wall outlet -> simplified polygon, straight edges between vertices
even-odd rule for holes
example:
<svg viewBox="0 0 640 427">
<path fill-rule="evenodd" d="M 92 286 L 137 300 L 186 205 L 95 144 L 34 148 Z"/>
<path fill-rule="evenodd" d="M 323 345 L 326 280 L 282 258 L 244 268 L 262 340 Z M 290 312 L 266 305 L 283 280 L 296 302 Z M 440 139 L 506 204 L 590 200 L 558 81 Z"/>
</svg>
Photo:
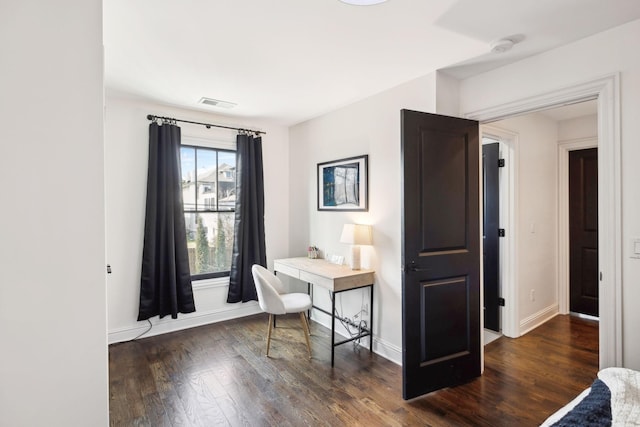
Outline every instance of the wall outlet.
<svg viewBox="0 0 640 427">
<path fill-rule="evenodd" d="M 530 294 L 530 300 L 531 302 L 535 301 L 535 290 L 533 289 L 531 289 Z"/>
</svg>

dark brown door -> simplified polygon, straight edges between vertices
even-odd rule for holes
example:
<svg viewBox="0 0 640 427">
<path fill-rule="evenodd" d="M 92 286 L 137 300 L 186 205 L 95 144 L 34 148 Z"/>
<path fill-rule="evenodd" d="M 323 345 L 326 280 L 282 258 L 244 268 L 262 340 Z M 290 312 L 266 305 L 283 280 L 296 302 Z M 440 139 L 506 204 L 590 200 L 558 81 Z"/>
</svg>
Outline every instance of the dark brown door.
<svg viewBox="0 0 640 427">
<path fill-rule="evenodd" d="M 594 316 L 598 316 L 598 187 L 597 148 L 572 151 L 569 154 L 569 208 L 570 242 L 570 311 Z"/>
<path fill-rule="evenodd" d="M 499 300 L 500 296 L 499 291 L 499 143 L 482 144 L 483 174 L 483 272 L 484 328 L 500 332 Z"/>
<path fill-rule="evenodd" d="M 402 251 L 403 271 L 402 278 L 403 332 L 403 399 L 409 399 L 442 388 L 462 383 L 480 375 L 480 313 L 479 189 L 479 129 L 476 121 L 406 110 L 402 110 L 402 151 L 403 173 Z"/>
</svg>

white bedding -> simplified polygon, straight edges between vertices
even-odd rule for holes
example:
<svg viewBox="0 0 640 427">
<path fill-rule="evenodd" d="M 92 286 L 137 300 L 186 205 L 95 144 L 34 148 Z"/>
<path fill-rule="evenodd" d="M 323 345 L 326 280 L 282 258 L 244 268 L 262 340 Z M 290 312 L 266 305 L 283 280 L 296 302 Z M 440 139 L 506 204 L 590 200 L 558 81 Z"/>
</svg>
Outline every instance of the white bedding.
<svg viewBox="0 0 640 427">
<path fill-rule="evenodd" d="M 608 368 L 598 372 L 598 378 L 606 384 L 610 391 L 611 395 L 611 400 L 612 426 L 640 426 L 640 372 L 624 368 Z M 586 389 L 568 404 L 552 415 L 541 426 L 550 426 L 557 422 L 569 412 L 589 394 L 590 389 Z"/>
</svg>

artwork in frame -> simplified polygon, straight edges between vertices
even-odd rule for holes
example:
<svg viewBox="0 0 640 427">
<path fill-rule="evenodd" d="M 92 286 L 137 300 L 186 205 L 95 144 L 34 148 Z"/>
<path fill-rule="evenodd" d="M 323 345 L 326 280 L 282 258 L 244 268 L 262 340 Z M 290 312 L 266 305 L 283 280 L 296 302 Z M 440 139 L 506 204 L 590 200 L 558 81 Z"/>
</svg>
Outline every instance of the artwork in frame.
<svg viewBox="0 0 640 427">
<path fill-rule="evenodd" d="M 364 155 L 317 164 L 317 195 L 319 211 L 368 211 L 368 155 Z"/>
</svg>

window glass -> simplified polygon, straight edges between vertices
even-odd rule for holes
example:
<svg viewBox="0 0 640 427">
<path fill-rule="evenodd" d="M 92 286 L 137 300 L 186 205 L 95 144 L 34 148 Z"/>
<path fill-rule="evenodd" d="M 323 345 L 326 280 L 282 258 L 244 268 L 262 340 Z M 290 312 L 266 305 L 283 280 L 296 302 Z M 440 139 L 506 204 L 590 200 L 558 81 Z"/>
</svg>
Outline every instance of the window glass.
<svg viewBox="0 0 640 427">
<path fill-rule="evenodd" d="M 192 279 L 199 279 L 224 276 L 229 276 L 233 244 L 235 199 L 235 152 L 195 146 L 181 146 L 182 190 L 189 262 Z"/>
<path fill-rule="evenodd" d="M 218 190 L 217 194 L 218 200 L 218 211 L 233 211 L 235 207 L 235 194 L 236 172 L 235 166 L 236 164 L 236 152 L 218 152 Z"/>
<path fill-rule="evenodd" d="M 185 210 L 194 210 L 196 206 L 195 177 L 196 160 L 195 157 L 195 148 L 191 147 L 186 147 L 182 146 L 180 150 L 182 187 L 183 191 L 183 204 Z"/>
<path fill-rule="evenodd" d="M 198 183 L 197 190 L 197 211 L 214 210 L 218 210 L 215 208 L 216 180 L 217 171 L 216 164 L 217 151 L 215 150 L 197 148 L 197 179 Z M 204 201 L 213 199 L 214 203 L 213 209 L 210 208 L 210 204 Z"/>
<path fill-rule="evenodd" d="M 193 213 L 185 213 L 185 221 L 187 232 L 187 244 L 189 256 L 189 263 L 191 274 L 199 278 L 207 278 L 200 276 L 216 277 L 228 275 L 230 269 L 233 244 L 234 222 L 235 212 L 213 212 Z"/>
</svg>

